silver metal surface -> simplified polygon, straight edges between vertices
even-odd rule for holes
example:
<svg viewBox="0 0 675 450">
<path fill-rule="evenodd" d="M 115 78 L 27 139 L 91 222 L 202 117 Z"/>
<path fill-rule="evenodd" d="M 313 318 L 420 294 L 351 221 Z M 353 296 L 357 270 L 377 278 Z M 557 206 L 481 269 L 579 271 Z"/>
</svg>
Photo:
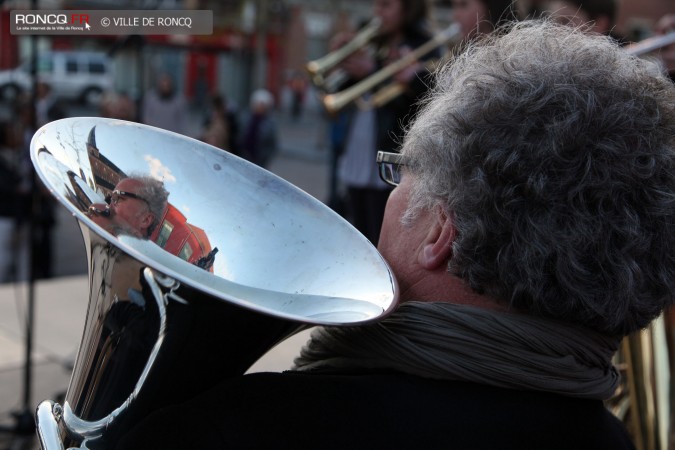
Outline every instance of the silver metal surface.
<svg viewBox="0 0 675 450">
<path fill-rule="evenodd" d="M 147 283 L 151 292 L 151 296 L 154 300 L 158 309 L 159 323 L 159 328 L 149 356 L 132 392 L 122 404 L 103 418 L 95 421 L 83 420 L 74 413 L 68 401 L 63 404 L 63 422 L 68 434 L 86 438 L 96 438 L 102 436 L 105 430 L 112 424 L 114 420 L 128 409 L 143 388 L 148 375 L 156 360 L 166 335 L 166 306 L 172 298 L 173 291 L 178 285 L 174 283 L 169 284 L 170 290 L 165 293 L 160 289 L 159 282 L 160 275 L 156 276 L 150 268 L 145 268 L 142 275 Z"/>
<path fill-rule="evenodd" d="M 58 423 L 60 419 L 54 412 L 55 403 L 51 401 L 43 401 L 38 406 L 36 412 L 36 423 L 39 441 L 42 448 L 48 450 L 63 450 L 64 447 L 60 437 Z"/>
<path fill-rule="evenodd" d="M 386 263 L 367 239 L 325 205 L 277 176 L 228 153 L 187 137 L 139 124 L 99 118 L 71 118 L 50 123 L 36 132 L 30 150 L 36 171 L 48 189 L 74 216 L 80 225 L 88 258 L 89 302 L 82 339 L 63 407 L 44 401 L 38 409 L 38 433 L 45 449 L 75 448 L 97 450 L 112 448 L 131 426 L 158 408 L 187 401 L 230 377 L 241 375 L 265 352 L 285 338 L 313 324 L 354 325 L 376 321 L 394 309 L 398 296 L 396 282 Z M 88 211 L 92 203 L 100 207 L 119 181 L 138 174 L 160 179 L 170 194 L 161 222 L 171 232 L 159 240 L 159 230 L 145 239 L 126 234 L 111 235 Z M 214 248 L 219 249 L 208 265 L 199 265 Z M 191 252 L 182 252 L 189 243 Z"/>
<path fill-rule="evenodd" d="M 174 133 L 138 124 L 101 118 L 71 118 L 50 123 L 36 133 L 31 144 L 32 158 L 38 174 L 55 196 L 85 225 L 128 254 L 166 274 L 218 297 L 245 307 L 303 322 L 327 324 L 359 323 L 375 319 L 392 309 L 397 294 L 394 280 L 379 253 L 349 224 L 320 202 L 284 180 L 244 160 L 200 142 Z M 88 195 L 90 202 L 103 202 L 104 196 L 96 181 L 95 165 L 106 160 L 126 174 L 139 173 L 160 178 L 170 193 L 169 200 L 191 223 L 203 229 L 213 247 L 218 248 L 212 273 L 206 272 L 166 252 L 151 242 L 127 236 L 112 236 L 88 218 L 78 200 Z M 87 148 L 93 134 L 98 157 L 94 160 Z"/>
</svg>

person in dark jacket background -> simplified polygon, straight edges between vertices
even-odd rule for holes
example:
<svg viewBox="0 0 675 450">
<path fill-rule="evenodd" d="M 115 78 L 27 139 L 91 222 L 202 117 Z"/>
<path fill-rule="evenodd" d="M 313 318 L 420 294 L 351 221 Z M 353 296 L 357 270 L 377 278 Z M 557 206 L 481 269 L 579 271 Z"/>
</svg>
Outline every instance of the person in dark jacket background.
<svg viewBox="0 0 675 450">
<path fill-rule="evenodd" d="M 395 76 L 395 82 L 405 86 L 404 93 L 383 105 L 365 109 L 351 105 L 344 111 L 347 123 L 337 166 L 337 177 L 346 190 L 345 214 L 359 231 L 363 233 L 373 244 L 377 243 L 385 205 L 390 189 L 379 178 L 374 160 L 377 150 L 394 151 L 400 143 L 404 128 L 415 113 L 414 103 L 426 92 L 428 86 L 424 78 L 428 72 L 420 60 Z M 411 0 L 373 0 L 373 14 L 381 23 L 376 36 L 369 47 L 356 52 L 343 61 L 337 68 L 347 73 L 345 88 L 359 82 L 402 57 L 429 40 L 432 36 L 430 22 L 430 7 L 427 1 Z M 353 37 L 351 33 L 341 33 L 333 38 L 332 47 L 339 48 Z M 440 49 L 426 55 L 424 60 L 440 57 Z M 364 94 L 366 99 L 382 86 L 378 85 Z"/>
<path fill-rule="evenodd" d="M 258 165 L 266 168 L 278 150 L 278 134 L 277 125 L 273 115 L 274 99 L 272 94 L 268 91 L 264 89 L 258 89 L 251 94 L 249 109 L 241 121 L 242 125 L 240 141 L 238 145 L 241 156 Z"/>
</svg>

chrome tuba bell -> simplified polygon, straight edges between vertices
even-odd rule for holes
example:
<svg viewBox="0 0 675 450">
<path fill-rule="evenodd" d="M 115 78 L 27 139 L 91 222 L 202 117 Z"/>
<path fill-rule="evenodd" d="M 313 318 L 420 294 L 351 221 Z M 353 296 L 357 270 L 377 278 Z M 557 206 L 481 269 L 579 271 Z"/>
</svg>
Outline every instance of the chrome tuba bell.
<svg viewBox="0 0 675 450">
<path fill-rule="evenodd" d="M 37 428 L 41 445 L 47 450 L 69 448 L 106 449 L 114 445 L 130 426 L 156 409 L 181 402 L 216 385 L 225 378 L 243 374 L 262 355 L 285 338 L 312 325 L 355 325 L 379 320 L 394 309 L 399 293 L 393 274 L 375 248 L 347 222 L 316 199 L 273 174 L 238 157 L 188 137 L 136 123 L 96 118 L 69 118 L 47 124 L 36 133 L 31 144 L 31 157 L 38 175 L 58 201 L 72 213 L 80 226 L 87 252 L 90 293 L 85 326 L 67 393 L 63 405 L 47 399 L 37 407 Z M 152 202 L 137 192 L 124 191 L 117 185 L 125 179 L 157 179 L 169 195 L 147 233 L 106 225 L 122 213 L 111 206 L 125 203 L 147 213 Z"/>
</svg>

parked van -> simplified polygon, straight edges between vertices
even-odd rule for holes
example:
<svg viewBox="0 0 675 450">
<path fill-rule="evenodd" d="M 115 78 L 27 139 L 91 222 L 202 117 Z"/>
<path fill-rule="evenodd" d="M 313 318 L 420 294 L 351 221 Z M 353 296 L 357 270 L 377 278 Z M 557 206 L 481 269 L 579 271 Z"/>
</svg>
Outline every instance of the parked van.
<svg viewBox="0 0 675 450">
<path fill-rule="evenodd" d="M 84 51 L 53 51 L 38 54 L 37 63 L 37 71 L 39 80 L 48 83 L 51 87 L 54 95 L 62 99 L 80 101 L 94 106 L 99 103 L 104 92 L 113 88 L 112 63 L 105 53 Z M 0 71 L 0 99 L 11 100 L 22 92 L 29 92 L 32 86 L 31 79 L 31 65 L 28 61 L 13 70 Z"/>
</svg>

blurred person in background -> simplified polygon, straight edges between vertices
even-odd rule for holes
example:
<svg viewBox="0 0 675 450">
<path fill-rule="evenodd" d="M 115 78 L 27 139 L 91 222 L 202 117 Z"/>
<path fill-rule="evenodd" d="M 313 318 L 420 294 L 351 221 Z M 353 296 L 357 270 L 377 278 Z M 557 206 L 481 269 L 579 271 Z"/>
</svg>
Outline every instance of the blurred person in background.
<svg viewBox="0 0 675 450">
<path fill-rule="evenodd" d="M 547 14 L 559 23 L 576 27 L 585 26 L 587 32 L 593 32 L 609 36 L 615 39 L 618 43 L 624 44 L 625 40 L 615 32 L 616 18 L 618 10 L 618 5 L 616 0 L 549 0 L 545 5 L 545 10 Z"/>
<path fill-rule="evenodd" d="M 26 192 L 21 192 L 21 174 L 20 170 L 21 158 L 21 134 L 7 121 L 0 121 L 0 283 L 11 281 L 19 259 L 16 241 L 19 220 L 25 216 L 25 212 L 22 212 L 29 200 Z"/>
<path fill-rule="evenodd" d="M 158 78 L 156 88 L 148 92 L 143 100 L 142 115 L 141 119 L 143 123 L 160 128 L 178 133 L 183 133 L 186 131 L 187 109 L 187 104 L 184 98 L 175 88 L 174 82 L 172 78 L 169 74 L 163 73 Z"/>
<path fill-rule="evenodd" d="M 307 87 L 307 81 L 305 75 L 299 72 L 294 72 L 289 81 L 289 86 L 291 94 L 291 117 L 296 121 L 300 119 L 303 111 Z"/>
<path fill-rule="evenodd" d="M 103 97 L 100 106 L 100 113 L 102 117 L 110 118 L 129 121 L 136 121 L 137 119 L 136 105 L 130 96 L 124 92 L 106 92 Z"/>
<path fill-rule="evenodd" d="M 36 101 L 35 105 L 36 125 L 38 129 L 49 122 L 68 117 L 63 102 L 55 97 L 49 84 L 41 80 L 37 85 Z"/>
<path fill-rule="evenodd" d="M 241 135 L 238 144 L 241 155 L 248 160 L 262 167 L 266 168 L 271 160 L 276 154 L 278 150 L 278 131 L 276 122 L 272 114 L 274 105 L 274 97 L 270 92 L 264 89 L 258 89 L 251 94 L 249 105 L 249 110 L 245 112 L 242 121 Z"/>
<path fill-rule="evenodd" d="M 16 120 L 12 121 L 11 126 L 16 145 L 19 150 L 19 157 L 17 166 L 18 182 L 17 189 L 18 195 L 25 199 L 19 207 L 17 237 L 14 242 L 17 257 L 15 271 L 15 279 L 27 279 L 29 268 L 26 261 L 31 261 L 34 278 L 50 278 L 53 274 L 53 231 L 57 222 L 55 210 L 56 202 L 54 198 L 35 174 L 30 158 L 30 144 L 35 131 L 34 125 L 41 125 L 37 119 L 40 109 L 36 103 L 35 108 L 29 98 L 21 98 L 14 106 Z M 51 121 L 62 117 L 51 108 L 44 108 L 48 118 L 40 119 Z M 46 106 L 45 96 L 37 96 L 42 99 Z M 31 256 L 29 250 L 34 252 Z"/>
<path fill-rule="evenodd" d="M 428 71 L 421 60 L 396 74 L 393 81 L 406 87 L 403 94 L 381 106 L 364 110 L 351 105 L 344 110 L 346 125 L 341 128 L 345 134 L 342 140 L 333 135 L 332 141 L 343 147 L 338 149 L 337 174 L 339 182 L 345 189 L 345 214 L 355 227 L 375 245 L 378 240 L 385 206 L 390 189 L 379 177 L 375 159 L 378 150 L 393 151 L 398 147 L 404 129 L 416 112 L 415 105 L 428 89 Z M 376 37 L 371 40 L 371 47 L 358 50 L 343 61 L 337 66 L 348 74 L 348 79 L 342 89 L 357 83 L 403 57 L 432 38 L 430 19 L 430 6 L 427 0 L 373 0 L 372 5 L 373 16 L 380 19 L 381 23 Z M 339 33 L 331 39 L 331 49 L 338 49 L 351 40 L 355 33 Z M 424 61 L 440 57 L 440 49 L 425 55 Z M 381 86 L 377 86 L 364 94 L 366 99 Z"/>
<path fill-rule="evenodd" d="M 512 2 L 508 0 L 454 0 L 452 4 L 452 21 L 460 26 L 461 35 L 457 41 L 467 42 L 476 37 L 489 33 L 500 24 L 509 20 L 514 20 L 516 15 L 511 8 Z M 339 162 L 339 156 L 346 144 L 347 133 L 351 118 L 356 113 L 347 111 L 334 116 L 331 125 L 331 144 L 335 167 Z M 349 206 L 345 207 L 344 196 L 339 193 L 340 188 L 337 177 L 332 177 L 329 192 L 329 205 L 342 215 L 349 215 Z M 364 193 L 353 187 L 348 198 L 353 199 L 370 196 L 377 197 L 381 195 L 379 190 L 375 190 L 372 194 Z M 425 86 L 419 85 L 419 80 L 424 78 L 417 78 L 410 81 L 417 91 L 417 98 L 421 98 L 425 91 Z M 367 219 L 360 219 L 356 216 L 354 220 L 364 224 L 356 227 L 363 231 L 368 229 Z M 378 233 L 369 232 L 365 233 L 372 240 L 377 238 Z M 410 113 L 414 113 L 414 103 L 409 103 Z M 350 205 L 353 210 L 357 201 L 350 201 Z M 349 175 L 343 175 L 343 179 L 350 179 Z M 364 217 L 374 217 L 366 212 Z M 406 116 L 403 120 L 409 120 L 412 116 Z M 431 56 L 439 57 L 439 53 L 435 53 Z M 406 108 L 401 108 L 404 115 Z M 396 145 L 396 139 L 391 144 Z M 334 43 L 333 47 L 340 47 Z M 424 76 L 418 73 L 418 77 Z M 343 166 L 346 161 L 342 161 Z M 375 218 L 372 222 L 376 222 Z"/>
<path fill-rule="evenodd" d="M 515 20 L 517 15 L 513 9 L 511 0 L 452 0 L 452 21 L 460 25 L 461 29 L 462 41 L 465 43 L 479 36 L 490 33 L 497 27 L 505 22 Z"/>
<path fill-rule="evenodd" d="M 237 141 L 239 130 L 238 122 L 235 113 L 228 108 L 226 97 L 217 93 L 211 99 L 211 107 L 208 116 L 206 117 L 200 139 L 209 144 L 227 151 L 239 156 Z"/>
</svg>

